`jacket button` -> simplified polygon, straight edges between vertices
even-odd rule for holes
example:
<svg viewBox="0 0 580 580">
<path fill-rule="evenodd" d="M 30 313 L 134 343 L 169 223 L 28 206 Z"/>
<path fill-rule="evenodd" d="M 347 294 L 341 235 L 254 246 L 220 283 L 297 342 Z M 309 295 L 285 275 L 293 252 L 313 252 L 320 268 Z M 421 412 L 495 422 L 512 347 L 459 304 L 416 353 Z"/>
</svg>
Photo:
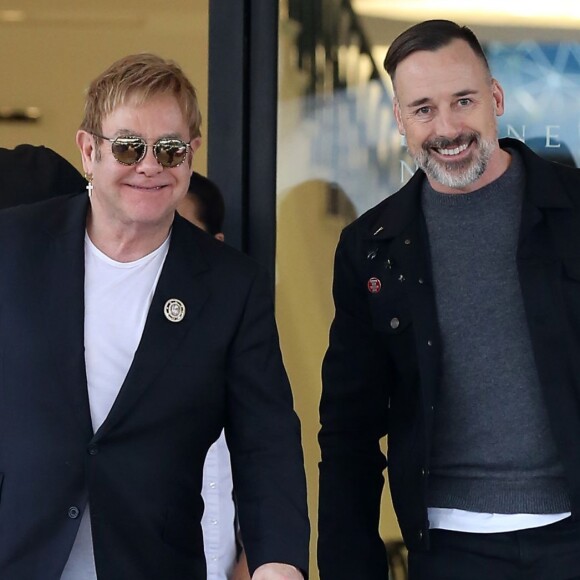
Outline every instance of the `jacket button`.
<svg viewBox="0 0 580 580">
<path fill-rule="evenodd" d="M 77 506 L 70 506 L 68 510 L 68 517 L 72 519 L 75 519 L 79 517 L 80 511 Z"/>
<path fill-rule="evenodd" d="M 411 244 L 411 240 L 409 239 L 405 239 L 404 242 L 405 245 L 409 245 Z"/>
<path fill-rule="evenodd" d="M 431 339 L 430 339 L 428 341 L 427 339 L 427 344 L 430 348 L 433 344 L 433 343 Z"/>
<path fill-rule="evenodd" d="M 421 469 L 421 474 L 423 477 L 427 477 L 425 476 L 429 475 L 429 469 L 425 467 Z"/>
<path fill-rule="evenodd" d="M 89 445 L 88 449 L 88 453 L 93 456 L 98 454 L 99 452 L 99 450 L 97 446 L 95 445 Z"/>
<path fill-rule="evenodd" d="M 390 324 L 390 325 L 392 329 L 396 329 L 399 327 L 400 323 L 399 319 L 396 317 L 395 317 L 391 319 Z"/>
<path fill-rule="evenodd" d="M 421 530 L 419 530 L 417 536 L 419 541 L 421 541 L 423 538 L 423 531 Z"/>
</svg>

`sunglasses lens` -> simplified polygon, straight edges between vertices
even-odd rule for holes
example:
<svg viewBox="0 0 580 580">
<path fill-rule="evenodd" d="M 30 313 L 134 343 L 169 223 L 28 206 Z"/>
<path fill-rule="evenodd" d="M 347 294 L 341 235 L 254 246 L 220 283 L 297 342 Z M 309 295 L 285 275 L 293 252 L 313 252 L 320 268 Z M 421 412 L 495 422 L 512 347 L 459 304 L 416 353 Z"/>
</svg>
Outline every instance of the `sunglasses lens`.
<svg viewBox="0 0 580 580">
<path fill-rule="evenodd" d="M 163 167 L 176 167 L 182 163 L 183 163 L 187 155 L 188 144 L 180 140 L 172 139 L 163 139 L 156 142 L 154 146 L 154 153 L 157 160 Z"/>
<path fill-rule="evenodd" d="M 141 139 L 132 137 L 128 138 L 120 137 L 113 141 L 112 146 L 112 152 L 116 160 L 125 165 L 132 165 L 137 163 L 144 157 L 146 149 L 146 143 Z"/>
</svg>

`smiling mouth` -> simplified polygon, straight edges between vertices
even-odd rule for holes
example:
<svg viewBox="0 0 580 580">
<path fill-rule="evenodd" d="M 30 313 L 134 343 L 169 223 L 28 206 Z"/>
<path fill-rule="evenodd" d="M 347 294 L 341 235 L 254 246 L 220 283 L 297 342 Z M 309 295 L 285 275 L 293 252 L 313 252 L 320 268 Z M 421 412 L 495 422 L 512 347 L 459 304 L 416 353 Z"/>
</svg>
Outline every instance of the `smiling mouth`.
<svg viewBox="0 0 580 580">
<path fill-rule="evenodd" d="M 450 157 L 458 155 L 467 149 L 470 143 L 464 143 L 452 149 L 442 148 L 434 148 L 436 152 L 443 156 L 448 156 Z"/>
<path fill-rule="evenodd" d="M 479 137 L 477 133 L 473 132 L 470 132 L 459 135 L 452 139 L 441 137 L 434 138 L 424 143 L 423 148 L 428 155 L 430 151 L 449 160 L 459 156 L 467 150 L 474 142 L 479 143 Z"/>
<path fill-rule="evenodd" d="M 164 188 L 166 186 L 164 185 L 156 186 L 150 187 L 152 186 L 137 185 L 131 184 L 130 187 L 141 190 L 150 191 L 158 191 Z"/>
</svg>

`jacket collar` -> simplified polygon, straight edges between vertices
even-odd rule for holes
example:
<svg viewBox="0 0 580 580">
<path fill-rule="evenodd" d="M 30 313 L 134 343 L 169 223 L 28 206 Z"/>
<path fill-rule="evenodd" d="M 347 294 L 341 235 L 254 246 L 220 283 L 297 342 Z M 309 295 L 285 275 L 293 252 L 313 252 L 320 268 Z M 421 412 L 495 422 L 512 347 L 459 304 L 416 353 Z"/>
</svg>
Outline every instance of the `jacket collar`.
<svg viewBox="0 0 580 580">
<path fill-rule="evenodd" d="M 86 227 L 86 219 L 89 206 L 89 199 L 88 194 L 84 193 L 58 198 L 53 198 L 55 203 L 61 202 L 61 207 L 56 211 L 46 211 L 46 219 L 43 223 L 43 227 L 51 237 L 58 238 L 64 235 L 71 235 L 76 238 L 81 237 L 83 240 Z"/>
<path fill-rule="evenodd" d="M 548 162 L 537 155 L 522 142 L 511 138 L 504 138 L 499 141 L 502 149 L 515 149 L 521 156 L 526 170 L 526 183 L 524 197 L 526 204 L 538 209 L 566 209 L 574 206 L 566 192 L 560 176 L 554 163 Z M 421 206 L 420 199 L 423 182 L 426 177 L 422 170 L 417 170 L 410 180 L 397 192 L 382 202 L 377 208 L 378 214 L 375 219 L 370 221 L 370 226 L 367 232 L 369 239 L 378 240 L 391 239 L 400 235 L 406 228 L 419 214 Z"/>
</svg>

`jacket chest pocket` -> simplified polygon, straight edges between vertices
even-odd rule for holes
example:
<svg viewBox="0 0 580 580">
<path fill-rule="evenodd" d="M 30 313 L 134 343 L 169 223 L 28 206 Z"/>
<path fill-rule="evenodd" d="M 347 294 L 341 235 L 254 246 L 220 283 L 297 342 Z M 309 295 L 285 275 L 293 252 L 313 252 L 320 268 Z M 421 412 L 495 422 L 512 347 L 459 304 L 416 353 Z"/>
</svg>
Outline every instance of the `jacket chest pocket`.
<svg viewBox="0 0 580 580">
<path fill-rule="evenodd" d="M 379 292 L 369 295 L 369 305 L 373 327 L 376 330 L 390 336 L 396 336 L 405 332 L 409 327 L 411 323 L 411 316 L 407 298 L 402 291 L 393 292 L 392 289 L 387 287 Z"/>
<path fill-rule="evenodd" d="M 411 312 L 409 304 L 409 298 L 407 294 L 408 274 L 402 267 L 398 258 L 389 247 L 383 247 L 379 245 L 369 247 L 366 255 L 368 267 L 366 272 L 369 310 L 370 310 L 373 328 L 387 336 L 395 337 L 404 333 L 409 327 L 411 323 Z"/>
</svg>

